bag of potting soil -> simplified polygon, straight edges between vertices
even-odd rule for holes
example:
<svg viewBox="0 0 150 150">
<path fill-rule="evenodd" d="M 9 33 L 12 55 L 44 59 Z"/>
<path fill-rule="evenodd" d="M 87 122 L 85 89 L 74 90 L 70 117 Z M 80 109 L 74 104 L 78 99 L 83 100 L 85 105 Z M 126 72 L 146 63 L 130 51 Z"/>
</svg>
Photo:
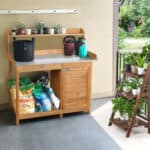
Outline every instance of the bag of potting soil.
<svg viewBox="0 0 150 150">
<path fill-rule="evenodd" d="M 19 82 L 19 86 L 21 87 L 25 85 L 28 85 L 32 83 L 30 79 L 31 78 L 25 77 L 24 77 L 20 79 Z M 15 86 L 16 86 L 16 80 L 14 79 L 12 79 L 8 81 L 8 87 L 9 89 Z"/>
<path fill-rule="evenodd" d="M 35 112 L 35 101 L 33 95 L 32 97 L 32 93 L 31 95 L 27 94 L 24 94 L 20 96 L 19 94 L 19 104 L 20 114 L 24 114 L 33 113 Z"/>
<path fill-rule="evenodd" d="M 53 89 L 48 86 L 47 85 L 44 89 L 44 90 L 48 96 L 49 96 L 51 100 L 53 105 L 54 105 L 54 109 L 59 109 L 60 104 L 60 100 L 59 99 L 54 93 Z"/>
<path fill-rule="evenodd" d="M 42 108 L 41 104 L 39 102 L 35 101 L 35 112 L 42 112 L 43 111 Z"/>
<path fill-rule="evenodd" d="M 37 102 L 41 105 L 42 111 L 47 112 L 45 111 L 50 111 L 51 109 L 51 105 L 49 97 L 43 92 L 39 93 L 41 94 L 37 93 L 39 94 L 35 93 L 33 93 L 34 97 L 36 101 Z"/>
<path fill-rule="evenodd" d="M 35 112 L 35 102 L 34 98 L 32 94 L 32 91 L 34 87 L 34 84 L 28 79 L 30 78 L 25 78 L 20 80 L 19 99 L 19 110 L 20 114 L 24 114 L 31 113 Z M 16 85 L 15 80 L 9 80 L 8 85 L 10 96 L 11 99 L 14 104 L 13 106 L 15 110 L 16 108 Z"/>
<path fill-rule="evenodd" d="M 33 89 L 33 94 L 36 101 L 36 105 L 38 103 L 41 105 L 42 111 L 46 112 L 44 111 L 50 111 L 51 109 L 51 103 L 49 97 L 44 93 L 40 84 L 38 82 L 35 86 L 34 91 Z"/>
</svg>

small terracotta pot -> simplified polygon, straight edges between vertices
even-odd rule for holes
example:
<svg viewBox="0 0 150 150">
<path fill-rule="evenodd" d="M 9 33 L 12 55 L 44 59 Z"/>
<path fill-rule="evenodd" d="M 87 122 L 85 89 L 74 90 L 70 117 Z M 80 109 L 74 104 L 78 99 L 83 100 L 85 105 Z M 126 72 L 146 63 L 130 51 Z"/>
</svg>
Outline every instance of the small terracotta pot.
<svg viewBox="0 0 150 150">
<path fill-rule="evenodd" d="M 20 28 L 18 29 L 17 30 L 17 35 L 21 35 L 26 34 L 26 30 L 24 28 Z"/>
</svg>

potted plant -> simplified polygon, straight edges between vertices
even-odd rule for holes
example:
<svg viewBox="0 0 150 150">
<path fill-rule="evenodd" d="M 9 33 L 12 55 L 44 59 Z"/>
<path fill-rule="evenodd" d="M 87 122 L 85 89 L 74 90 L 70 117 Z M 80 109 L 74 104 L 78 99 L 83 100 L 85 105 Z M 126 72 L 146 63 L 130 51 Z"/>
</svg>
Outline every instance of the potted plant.
<svg viewBox="0 0 150 150">
<path fill-rule="evenodd" d="M 123 84 L 123 92 L 127 93 L 130 92 L 131 89 L 130 82 L 128 79 L 124 81 Z"/>
<path fill-rule="evenodd" d="M 66 34 L 66 30 L 67 30 L 65 26 L 62 25 L 60 28 L 61 34 Z"/>
<path fill-rule="evenodd" d="M 133 101 L 126 99 L 128 98 L 120 97 L 116 97 L 112 99 L 113 107 L 113 112 L 117 112 L 118 111 L 123 120 L 129 120 L 132 116 L 134 109 L 135 104 L 135 100 L 131 100 Z"/>
<path fill-rule="evenodd" d="M 124 55 L 124 69 L 126 72 L 130 72 L 131 70 L 132 56 L 132 54 L 130 52 L 126 52 Z"/>
<path fill-rule="evenodd" d="M 119 20 L 119 26 L 123 28 L 124 30 L 128 32 L 132 32 L 134 30 L 136 23 L 135 23 L 137 19 L 137 16 L 135 15 L 133 10 L 135 9 L 134 6 L 130 5 L 126 5 L 128 6 L 124 6 L 120 7 Z"/>
<path fill-rule="evenodd" d="M 30 28 L 26 28 L 26 35 L 31 35 L 32 31 L 32 29 Z"/>
<path fill-rule="evenodd" d="M 132 53 L 132 57 L 131 55 L 132 59 L 131 66 L 131 72 L 134 74 L 138 73 L 137 72 L 137 67 L 135 57 L 137 53 Z"/>
<path fill-rule="evenodd" d="M 44 30 L 44 23 L 40 21 L 41 22 L 38 22 L 36 26 L 38 30 L 38 34 L 43 34 Z"/>
<path fill-rule="evenodd" d="M 45 34 L 49 34 L 49 27 L 44 27 L 43 30 L 44 35 Z"/>
<path fill-rule="evenodd" d="M 15 36 L 16 34 L 16 30 L 17 32 L 16 27 L 13 27 L 11 31 L 12 31 L 12 35 Z"/>
<path fill-rule="evenodd" d="M 130 82 L 130 86 L 132 90 L 132 94 L 135 96 L 139 94 L 140 90 L 140 84 L 141 84 L 138 78 L 131 78 L 129 82 Z"/>
<path fill-rule="evenodd" d="M 21 35 L 21 34 L 25 34 L 26 33 L 25 28 L 26 28 L 24 24 L 25 23 L 23 23 L 19 21 L 17 22 L 15 28 L 16 26 L 16 34 Z"/>
<path fill-rule="evenodd" d="M 55 32 L 55 28 L 53 26 L 49 28 L 49 34 L 53 35 Z"/>
<path fill-rule="evenodd" d="M 144 73 L 144 65 L 146 57 L 147 56 L 140 55 L 142 54 L 138 54 L 135 56 L 135 60 L 137 65 L 137 71 L 138 75 L 143 75 Z"/>
</svg>

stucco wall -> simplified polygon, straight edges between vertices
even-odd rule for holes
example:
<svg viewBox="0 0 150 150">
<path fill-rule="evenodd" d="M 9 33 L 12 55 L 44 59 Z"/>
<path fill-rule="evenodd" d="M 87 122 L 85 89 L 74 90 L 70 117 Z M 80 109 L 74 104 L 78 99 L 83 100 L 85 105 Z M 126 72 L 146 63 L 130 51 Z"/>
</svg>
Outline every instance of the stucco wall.
<svg viewBox="0 0 150 150">
<path fill-rule="evenodd" d="M 112 67 L 113 60 L 112 42 L 112 34 L 113 26 L 112 28 L 113 16 L 113 0 L 43 0 L 13 0 L 4 0 L 0 6 L 0 9 L 37 9 L 60 8 L 76 8 L 81 11 L 77 14 L 61 14 L 53 15 L 55 14 L 43 15 L 0 15 L 0 74 L 0 103 L 4 103 L 8 101 L 7 83 L 8 65 L 6 54 L 6 30 L 14 25 L 18 20 L 24 22 L 28 26 L 34 25 L 37 21 L 41 20 L 48 25 L 58 24 L 62 24 L 68 27 L 82 27 L 85 29 L 87 41 L 88 48 L 97 54 L 98 58 L 97 62 L 94 63 L 93 68 L 92 92 L 92 96 L 95 97 L 110 96 L 113 94 L 112 77 L 113 72 Z"/>
</svg>

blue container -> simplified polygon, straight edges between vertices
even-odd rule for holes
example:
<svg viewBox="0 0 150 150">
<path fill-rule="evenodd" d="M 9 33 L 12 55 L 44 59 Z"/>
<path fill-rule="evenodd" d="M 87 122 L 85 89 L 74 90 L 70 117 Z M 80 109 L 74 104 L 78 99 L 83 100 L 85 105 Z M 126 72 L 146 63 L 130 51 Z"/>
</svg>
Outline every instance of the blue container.
<svg viewBox="0 0 150 150">
<path fill-rule="evenodd" d="M 80 58 L 84 58 L 87 57 L 88 53 L 86 44 L 82 44 L 79 48 L 79 56 Z"/>
</svg>

